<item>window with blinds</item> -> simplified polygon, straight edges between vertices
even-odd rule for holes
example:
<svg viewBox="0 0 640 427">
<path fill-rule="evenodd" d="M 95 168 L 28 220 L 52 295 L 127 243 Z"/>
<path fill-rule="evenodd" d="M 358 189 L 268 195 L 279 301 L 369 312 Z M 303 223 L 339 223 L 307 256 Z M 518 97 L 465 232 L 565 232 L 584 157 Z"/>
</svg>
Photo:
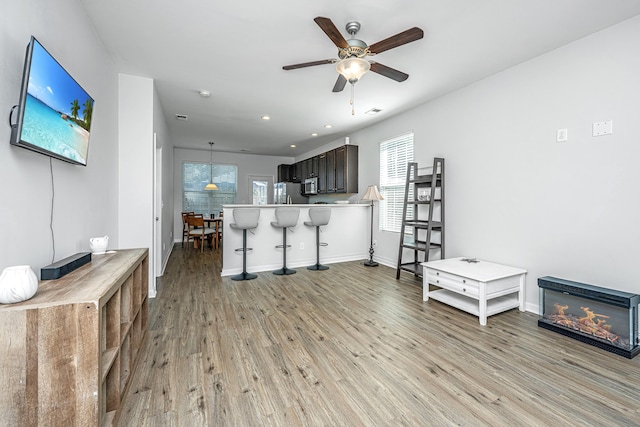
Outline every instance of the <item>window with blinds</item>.
<svg viewBox="0 0 640 427">
<path fill-rule="evenodd" d="M 402 212 L 404 204 L 404 195 L 407 173 L 408 163 L 413 161 L 414 155 L 414 134 L 411 132 L 380 142 L 380 191 L 384 199 L 380 204 L 380 229 L 384 231 L 400 232 L 402 223 Z M 412 217 L 412 206 L 408 206 L 407 217 Z M 412 199 L 412 193 L 408 196 Z M 410 188 L 411 193 L 414 190 Z"/>
<path fill-rule="evenodd" d="M 216 164 L 202 163 L 185 163 L 183 165 L 183 194 L 182 201 L 183 211 L 190 212 L 200 213 L 205 215 L 216 214 L 220 212 L 223 204 L 234 204 L 236 200 L 237 186 L 237 166 L 233 165 Z M 211 178 L 218 188 L 218 190 L 204 190 L 204 188 L 209 182 Z"/>
</svg>

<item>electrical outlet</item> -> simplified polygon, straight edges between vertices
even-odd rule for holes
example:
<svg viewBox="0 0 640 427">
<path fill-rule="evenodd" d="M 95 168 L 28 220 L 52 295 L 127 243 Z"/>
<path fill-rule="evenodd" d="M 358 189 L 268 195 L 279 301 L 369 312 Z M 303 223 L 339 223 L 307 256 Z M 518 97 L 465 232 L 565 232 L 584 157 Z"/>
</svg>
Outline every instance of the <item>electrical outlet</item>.
<svg viewBox="0 0 640 427">
<path fill-rule="evenodd" d="M 300 250 L 304 250 L 304 243 L 300 243 Z"/>
<path fill-rule="evenodd" d="M 377 245 L 377 240 L 374 240 L 373 242 L 373 246 L 376 247 Z"/>
</svg>

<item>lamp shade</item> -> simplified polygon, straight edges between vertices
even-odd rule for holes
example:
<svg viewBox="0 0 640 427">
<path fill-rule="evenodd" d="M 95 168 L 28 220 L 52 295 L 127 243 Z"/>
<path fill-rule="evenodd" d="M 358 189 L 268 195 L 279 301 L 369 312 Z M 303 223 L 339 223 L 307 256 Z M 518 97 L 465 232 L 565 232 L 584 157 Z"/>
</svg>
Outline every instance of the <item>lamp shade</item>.
<svg viewBox="0 0 640 427">
<path fill-rule="evenodd" d="M 362 77 L 366 72 L 370 70 L 370 63 L 366 60 L 361 58 L 355 57 L 350 57 L 342 60 L 337 63 L 336 68 L 337 71 L 346 78 L 346 80 L 353 83 Z"/>
<path fill-rule="evenodd" d="M 365 194 L 362 200 L 375 201 L 385 200 L 384 199 L 379 192 L 376 185 L 369 185 Z"/>
<path fill-rule="evenodd" d="M 204 190 L 218 190 L 218 189 L 217 185 L 211 182 L 205 186 Z"/>
</svg>

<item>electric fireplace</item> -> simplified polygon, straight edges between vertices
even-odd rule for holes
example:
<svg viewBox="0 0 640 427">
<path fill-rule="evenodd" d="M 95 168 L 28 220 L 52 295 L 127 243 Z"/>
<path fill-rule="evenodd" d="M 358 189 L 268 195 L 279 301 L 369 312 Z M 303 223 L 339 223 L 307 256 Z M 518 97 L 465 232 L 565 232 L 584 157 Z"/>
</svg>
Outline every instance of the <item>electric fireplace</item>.
<svg viewBox="0 0 640 427">
<path fill-rule="evenodd" d="M 626 357 L 631 359 L 640 353 L 640 339 L 638 335 L 638 310 L 640 303 L 640 295 L 595 286 L 547 276 L 538 279 L 541 315 L 538 321 L 539 326 Z"/>
</svg>

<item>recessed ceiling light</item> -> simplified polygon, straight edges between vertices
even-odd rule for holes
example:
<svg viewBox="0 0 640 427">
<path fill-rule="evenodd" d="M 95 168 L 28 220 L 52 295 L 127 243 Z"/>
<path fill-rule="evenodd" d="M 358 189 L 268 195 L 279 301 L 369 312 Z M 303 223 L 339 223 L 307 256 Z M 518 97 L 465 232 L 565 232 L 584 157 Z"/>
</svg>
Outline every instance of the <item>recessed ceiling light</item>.
<svg viewBox="0 0 640 427">
<path fill-rule="evenodd" d="M 366 115 L 374 115 L 381 112 L 382 110 L 377 108 L 373 108 L 363 113 Z"/>
<path fill-rule="evenodd" d="M 265 115 L 261 116 L 261 119 L 264 120 L 270 120 L 271 118 L 271 117 L 267 115 Z"/>
<path fill-rule="evenodd" d="M 204 98 L 207 98 L 211 96 L 211 92 L 207 90 L 201 90 L 200 92 L 199 90 L 199 95 Z"/>
<path fill-rule="evenodd" d="M 311 133 L 311 136 L 315 137 L 318 136 L 318 133 Z"/>
<path fill-rule="evenodd" d="M 296 145 L 295 144 L 291 144 L 290 147 L 291 148 L 296 148 Z"/>
<path fill-rule="evenodd" d="M 330 124 L 326 124 L 324 127 L 328 129 L 332 128 L 332 125 Z"/>
</svg>

